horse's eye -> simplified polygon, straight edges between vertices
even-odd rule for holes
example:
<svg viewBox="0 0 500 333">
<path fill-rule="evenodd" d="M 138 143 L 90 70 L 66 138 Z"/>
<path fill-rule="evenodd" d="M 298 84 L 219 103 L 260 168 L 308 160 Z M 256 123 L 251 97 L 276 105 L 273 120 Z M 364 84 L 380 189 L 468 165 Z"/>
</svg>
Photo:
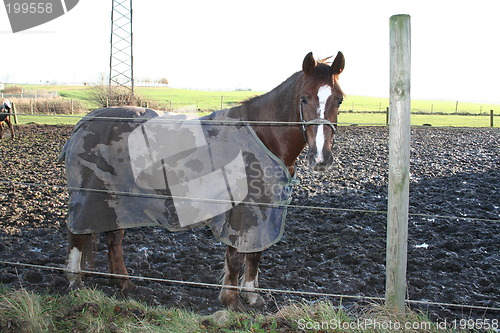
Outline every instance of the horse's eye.
<svg viewBox="0 0 500 333">
<path fill-rule="evenodd" d="M 341 105 L 343 101 L 343 97 L 341 97 L 338 103 L 339 107 Z"/>
<path fill-rule="evenodd" d="M 308 102 L 306 98 L 307 97 L 301 97 L 300 100 L 300 102 L 304 104 L 308 104 Z"/>
</svg>

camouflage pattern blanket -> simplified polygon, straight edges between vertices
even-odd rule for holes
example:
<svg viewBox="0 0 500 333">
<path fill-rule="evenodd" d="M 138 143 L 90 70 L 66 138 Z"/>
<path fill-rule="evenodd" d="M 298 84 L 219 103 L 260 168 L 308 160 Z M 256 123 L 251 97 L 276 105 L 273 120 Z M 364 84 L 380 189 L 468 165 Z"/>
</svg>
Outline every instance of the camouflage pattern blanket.
<svg viewBox="0 0 500 333">
<path fill-rule="evenodd" d="M 262 251 L 278 241 L 282 236 L 286 213 L 286 205 L 290 202 L 292 179 L 285 165 L 264 146 L 251 127 L 230 117 L 230 110 L 220 110 L 200 119 L 189 119 L 184 115 L 170 113 L 135 107 L 101 109 L 91 112 L 76 125 L 61 154 L 61 161 L 65 162 L 69 193 L 68 227 L 71 232 L 77 234 L 97 233 L 127 228 L 146 226 L 163 226 L 173 232 L 208 224 L 217 240 L 234 247 L 240 252 L 253 252 Z"/>
</svg>

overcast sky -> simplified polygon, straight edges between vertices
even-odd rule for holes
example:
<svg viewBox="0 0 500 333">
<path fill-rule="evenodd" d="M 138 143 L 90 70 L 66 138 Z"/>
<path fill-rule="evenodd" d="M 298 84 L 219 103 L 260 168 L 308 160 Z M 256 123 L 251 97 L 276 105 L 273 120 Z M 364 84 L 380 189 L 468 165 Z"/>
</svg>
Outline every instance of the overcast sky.
<svg viewBox="0 0 500 333">
<path fill-rule="evenodd" d="M 476 0 L 472 2 L 444 0 L 403 0 L 387 1 L 335 0 L 295 1 L 259 0 L 245 1 L 189 0 L 175 1 L 153 0 L 134 0 L 134 71 L 136 79 L 168 79 L 171 87 L 213 90 L 232 90 L 236 89 L 269 90 L 300 69 L 304 56 L 311 51 L 319 58 L 335 55 L 339 50 L 345 54 L 346 66 L 340 82 L 345 94 L 387 97 L 389 88 L 389 17 L 395 14 L 410 14 L 412 27 L 412 98 L 489 102 L 500 102 L 500 44 L 498 40 L 500 33 L 499 0 Z M 4 6 L 0 10 L 0 38 L 2 47 L 0 77 L 0 82 L 34 83 L 47 82 L 98 82 L 101 77 L 109 74 L 111 0 L 80 0 L 74 9 L 52 21 L 24 32 L 12 33 Z"/>
</svg>

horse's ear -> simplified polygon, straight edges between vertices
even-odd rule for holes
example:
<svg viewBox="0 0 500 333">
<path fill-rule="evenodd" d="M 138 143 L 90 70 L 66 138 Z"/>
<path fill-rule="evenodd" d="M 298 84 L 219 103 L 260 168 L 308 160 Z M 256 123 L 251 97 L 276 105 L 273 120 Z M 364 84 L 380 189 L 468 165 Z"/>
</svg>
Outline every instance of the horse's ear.
<svg viewBox="0 0 500 333">
<path fill-rule="evenodd" d="M 312 72 L 317 65 L 317 63 L 313 56 L 313 52 L 309 52 L 305 57 L 303 61 L 302 69 L 305 74 L 309 74 L 312 73 Z"/>
<path fill-rule="evenodd" d="M 336 57 L 331 66 L 331 70 L 333 75 L 337 75 L 341 73 L 343 71 L 345 64 L 345 59 L 343 54 L 339 51 Z"/>
</svg>

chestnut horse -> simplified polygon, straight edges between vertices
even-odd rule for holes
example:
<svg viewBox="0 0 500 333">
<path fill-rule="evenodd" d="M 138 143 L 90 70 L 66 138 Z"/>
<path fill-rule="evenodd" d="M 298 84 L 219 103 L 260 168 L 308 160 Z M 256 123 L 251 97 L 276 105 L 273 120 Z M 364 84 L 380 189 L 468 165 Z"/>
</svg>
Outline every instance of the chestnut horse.
<svg viewBox="0 0 500 333">
<path fill-rule="evenodd" d="M 311 52 L 304 57 L 301 71 L 297 72 L 271 91 L 263 95 L 248 100 L 229 110 L 230 114 L 250 124 L 258 137 L 271 153 L 280 159 L 291 174 L 294 174 L 294 162 L 307 144 L 309 147 L 307 159 L 312 170 L 320 172 L 328 170 L 333 161 L 331 147 L 336 128 L 339 107 L 343 99 L 343 94 L 338 83 L 339 74 L 343 71 L 345 62 L 343 54 L 339 52 L 331 65 L 322 60 L 317 62 Z M 258 286 L 258 269 L 262 252 L 241 253 L 233 246 L 228 246 L 225 255 L 225 266 L 222 284 L 233 288 L 222 288 L 219 298 L 224 305 L 234 310 L 242 310 L 247 307 L 240 301 L 238 286 L 241 271 L 244 268 L 241 284 L 245 292 L 241 294 L 247 304 L 254 307 L 263 304 L 263 299 L 254 291 Z M 70 288 L 77 288 L 81 283 L 80 271 L 83 260 L 90 255 L 92 234 L 74 234 L 69 232 L 69 250 L 67 266 L 67 275 L 70 282 Z M 122 247 L 124 229 L 105 232 L 111 273 L 127 276 L 128 272 L 125 266 Z M 135 287 L 127 278 L 116 279 L 119 286 L 125 291 Z M 115 168 L 104 161 L 99 163 L 109 169 Z M 80 178 L 89 173 L 82 172 Z M 287 121 L 293 124 L 286 125 Z"/>
<path fill-rule="evenodd" d="M 13 125 L 10 118 L 12 107 L 12 106 L 9 100 L 5 99 L 1 106 L 0 107 L 0 139 L 2 139 L 3 135 L 3 122 L 5 122 L 9 128 L 11 133 L 11 137 L 13 140 L 15 136 L 14 133 Z"/>
</svg>

